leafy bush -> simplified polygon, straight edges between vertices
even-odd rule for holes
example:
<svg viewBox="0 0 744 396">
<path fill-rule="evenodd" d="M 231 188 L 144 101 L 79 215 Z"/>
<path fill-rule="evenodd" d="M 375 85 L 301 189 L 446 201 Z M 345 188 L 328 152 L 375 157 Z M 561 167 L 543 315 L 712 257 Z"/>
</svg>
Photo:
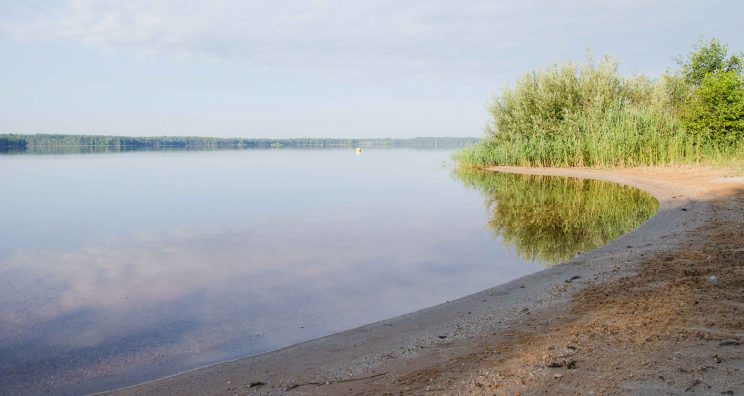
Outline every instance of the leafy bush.
<svg viewBox="0 0 744 396">
<path fill-rule="evenodd" d="M 722 145 L 733 145 L 744 140 L 744 78 L 736 72 L 730 71 L 712 73 L 705 76 L 687 103 L 682 114 L 682 118 L 686 127 L 710 143 Z"/>
</svg>

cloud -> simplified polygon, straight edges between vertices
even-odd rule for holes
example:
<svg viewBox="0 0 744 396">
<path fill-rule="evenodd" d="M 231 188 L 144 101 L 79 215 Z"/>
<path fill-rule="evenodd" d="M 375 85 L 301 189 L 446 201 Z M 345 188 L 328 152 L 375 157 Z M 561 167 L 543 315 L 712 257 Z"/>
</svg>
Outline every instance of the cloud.
<svg viewBox="0 0 744 396">
<path fill-rule="evenodd" d="M 299 136 L 475 135 L 481 132 L 487 98 L 524 73 L 568 58 L 581 59 L 590 48 L 598 57 L 607 52 L 618 56 L 623 73 L 658 75 L 703 34 L 734 43 L 742 35 L 737 18 L 743 6 L 720 1 L 680 3 L 669 0 L 606 2 L 572 1 L 412 0 L 408 1 L 278 0 L 182 0 L 27 0 L 15 2 L 0 1 L 0 47 L 5 95 L 0 97 L 4 130 L 23 132 L 110 133 L 134 135 L 216 134 L 242 137 L 247 133 L 278 137 Z"/>
<path fill-rule="evenodd" d="M 395 1 L 354 2 L 330 0 L 247 1 L 227 0 L 204 1 L 72 0 L 52 6 L 34 7 L 23 5 L 15 6 L 0 23 L 0 31 L 18 40 L 69 41 L 86 44 L 104 51 L 132 51 L 143 54 L 220 59 L 238 59 L 262 68 L 317 68 L 331 71 L 382 68 L 425 71 L 434 67 L 456 70 L 478 70 L 503 57 L 504 50 L 525 48 L 549 37 L 556 24 L 573 23 L 575 33 L 595 18 L 604 25 L 624 12 L 642 7 L 641 3 L 627 3 L 601 9 L 586 7 L 583 13 L 567 12 L 551 4 L 472 1 L 465 6 L 454 2 L 428 1 L 399 2 Z"/>
</svg>

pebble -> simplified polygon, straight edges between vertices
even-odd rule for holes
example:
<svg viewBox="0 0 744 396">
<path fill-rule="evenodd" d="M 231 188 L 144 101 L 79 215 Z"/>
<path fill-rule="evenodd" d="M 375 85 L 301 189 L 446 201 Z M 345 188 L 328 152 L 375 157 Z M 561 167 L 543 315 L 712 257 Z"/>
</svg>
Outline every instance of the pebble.
<svg viewBox="0 0 744 396">
<path fill-rule="evenodd" d="M 718 285 L 719 283 L 719 279 L 717 276 L 713 275 L 712 274 L 709 278 L 708 276 L 708 283 L 712 284 L 713 285 Z"/>
</svg>

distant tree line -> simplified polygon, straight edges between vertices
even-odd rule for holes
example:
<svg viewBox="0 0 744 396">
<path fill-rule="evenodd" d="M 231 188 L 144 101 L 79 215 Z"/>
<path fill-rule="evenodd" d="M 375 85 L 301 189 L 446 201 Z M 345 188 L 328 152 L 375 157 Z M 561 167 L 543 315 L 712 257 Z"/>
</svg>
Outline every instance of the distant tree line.
<svg viewBox="0 0 744 396">
<path fill-rule="evenodd" d="M 481 139 L 469 137 L 422 137 L 406 139 L 384 138 L 360 139 L 328 138 L 299 138 L 285 139 L 241 138 L 187 137 L 136 137 L 92 135 L 35 134 L 31 135 L 13 134 L 0 134 L 0 148 L 22 150 L 31 148 L 50 147 L 106 147 L 114 149 L 209 149 L 232 148 L 337 148 L 366 147 L 462 147 L 477 143 Z"/>
</svg>

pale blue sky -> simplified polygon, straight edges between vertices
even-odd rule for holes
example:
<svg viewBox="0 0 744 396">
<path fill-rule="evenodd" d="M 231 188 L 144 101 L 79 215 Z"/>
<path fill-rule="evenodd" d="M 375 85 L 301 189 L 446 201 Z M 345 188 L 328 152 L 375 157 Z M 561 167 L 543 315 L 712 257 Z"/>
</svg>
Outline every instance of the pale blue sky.
<svg viewBox="0 0 744 396">
<path fill-rule="evenodd" d="M 0 133 L 89 133 L 135 135 L 194 135 L 258 137 L 361 137 L 480 136 L 489 99 L 524 72 L 570 58 L 581 59 L 588 48 L 597 55 L 610 52 L 620 60 L 623 73 L 657 75 L 674 64 L 672 57 L 685 52 L 701 37 L 717 37 L 738 50 L 744 49 L 744 1 L 619 1 L 615 2 L 547 1 L 299 1 L 293 0 L 245 1 L 239 0 L 183 1 L 10 1 L 0 0 Z"/>
</svg>

